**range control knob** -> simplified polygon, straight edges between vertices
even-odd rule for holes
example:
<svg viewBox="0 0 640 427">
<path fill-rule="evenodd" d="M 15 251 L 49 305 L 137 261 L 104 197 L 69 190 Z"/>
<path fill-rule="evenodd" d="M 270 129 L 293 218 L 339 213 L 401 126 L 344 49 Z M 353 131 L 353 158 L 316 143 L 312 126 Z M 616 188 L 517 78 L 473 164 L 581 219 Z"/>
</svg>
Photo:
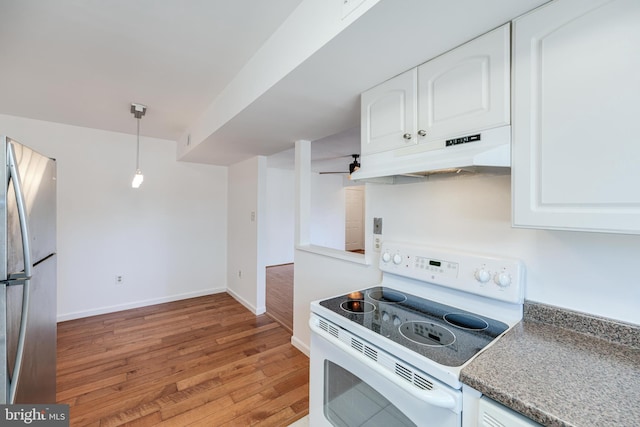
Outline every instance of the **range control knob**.
<svg viewBox="0 0 640 427">
<path fill-rule="evenodd" d="M 391 260 L 391 256 L 388 252 L 384 252 L 381 257 L 383 262 L 387 263 L 388 262 Z"/>
<path fill-rule="evenodd" d="M 397 316 L 394 315 L 393 318 L 393 322 L 394 326 L 398 327 L 403 323 L 401 319 Z"/>
<path fill-rule="evenodd" d="M 395 254 L 393 257 L 393 263 L 397 265 L 398 265 L 402 262 L 402 258 L 399 254 Z"/>
<path fill-rule="evenodd" d="M 382 316 L 382 320 L 385 322 L 388 322 L 390 318 L 389 314 L 387 312 L 383 312 Z"/>
<path fill-rule="evenodd" d="M 501 271 L 503 272 L 497 273 L 494 277 L 494 281 L 498 286 L 503 288 L 508 287 L 511 283 L 511 276 L 505 271 Z"/>
<path fill-rule="evenodd" d="M 489 281 L 491 279 L 491 275 L 490 272 L 483 268 L 480 268 L 476 270 L 474 275 L 477 281 L 481 283 L 485 283 Z"/>
</svg>

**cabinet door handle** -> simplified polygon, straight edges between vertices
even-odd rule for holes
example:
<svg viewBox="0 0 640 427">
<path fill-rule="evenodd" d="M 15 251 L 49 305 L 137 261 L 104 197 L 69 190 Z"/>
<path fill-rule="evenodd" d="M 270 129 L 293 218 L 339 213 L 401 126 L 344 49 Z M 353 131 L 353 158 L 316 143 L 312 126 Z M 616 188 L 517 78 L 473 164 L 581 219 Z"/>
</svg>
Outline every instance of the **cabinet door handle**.
<svg viewBox="0 0 640 427">
<path fill-rule="evenodd" d="M 418 135 L 423 137 L 426 136 L 427 132 L 424 130 L 419 130 L 418 133 Z"/>
<path fill-rule="evenodd" d="M 411 140 L 412 139 L 412 135 L 409 133 L 405 133 L 403 136 L 403 138 L 407 140 Z"/>
</svg>

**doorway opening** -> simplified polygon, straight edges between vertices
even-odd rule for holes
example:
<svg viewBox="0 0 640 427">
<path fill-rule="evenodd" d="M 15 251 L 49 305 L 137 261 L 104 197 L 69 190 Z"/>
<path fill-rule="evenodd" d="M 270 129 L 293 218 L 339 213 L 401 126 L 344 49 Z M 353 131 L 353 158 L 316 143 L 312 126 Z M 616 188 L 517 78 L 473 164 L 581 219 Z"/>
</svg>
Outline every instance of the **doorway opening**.
<svg viewBox="0 0 640 427">
<path fill-rule="evenodd" d="M 266 314 L 284 327 L 291 334 L 293 334 L 293 298 L 294 266 L 293 262 L 288 264 L 276 265 L 266 267 Z"/>
<path fill-rule="evenodd" d="M 345 196 L 345 250 L 363 254 L 365 253 L 365 244 L 364 221 L 365 219 L 364 186 L 352 186 L 344 188 Z"/>
</svg>

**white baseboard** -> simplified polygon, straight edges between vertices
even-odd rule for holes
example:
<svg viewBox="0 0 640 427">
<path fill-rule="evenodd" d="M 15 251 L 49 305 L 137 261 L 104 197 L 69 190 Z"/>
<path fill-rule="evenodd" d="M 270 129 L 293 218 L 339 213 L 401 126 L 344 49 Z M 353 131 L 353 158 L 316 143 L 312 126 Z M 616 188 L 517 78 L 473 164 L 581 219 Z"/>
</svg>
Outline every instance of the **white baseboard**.
<svg viewBox="0 0 640 427">
<path fill-rule="evenodd" d="M 57 318 L 57 322 L 59 322 L 88 317 L 103 314 L 116 312 L 131 309 L 180 300 L 219 293 L 227 291 L 226 287 L 188 293 L 174 295 L 158 298 L 117 305 L 82 311 L 58 315 Z"/>
<path fill-rule="evenodd" d="M 307 345 L 296 337 L 292 335 L 291 340 L 291 344 L 306 355 L 308 357 L 310 357 L 310 349 L 308 345 Z"/>
<path fill-rule="evenodd" d="M 238 294 L 234 292 L 234 291 L 230 289 L 226 289 L 226 292 L 230 295 L 246 308 L 254 314 L 256 315 L 260 315 L 265 313 L 266 311 L 266 307 L 260 307 L 258 308 L 256 307 Z"/>
</svg>

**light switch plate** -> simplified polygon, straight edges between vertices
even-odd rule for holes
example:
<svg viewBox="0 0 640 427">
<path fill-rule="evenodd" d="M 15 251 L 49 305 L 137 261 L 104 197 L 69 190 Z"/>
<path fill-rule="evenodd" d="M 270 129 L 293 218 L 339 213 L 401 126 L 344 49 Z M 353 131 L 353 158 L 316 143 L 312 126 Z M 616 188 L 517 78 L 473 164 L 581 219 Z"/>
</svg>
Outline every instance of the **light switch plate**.
<svg viewBox="0 0 640 427">
<path fill-rule="evenodd" d="M 373 229 L 374 236 L 375 235 L 381 235 L 382 233 L 382 218 L 374 218 Z"/>
</svg>

